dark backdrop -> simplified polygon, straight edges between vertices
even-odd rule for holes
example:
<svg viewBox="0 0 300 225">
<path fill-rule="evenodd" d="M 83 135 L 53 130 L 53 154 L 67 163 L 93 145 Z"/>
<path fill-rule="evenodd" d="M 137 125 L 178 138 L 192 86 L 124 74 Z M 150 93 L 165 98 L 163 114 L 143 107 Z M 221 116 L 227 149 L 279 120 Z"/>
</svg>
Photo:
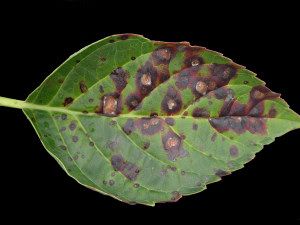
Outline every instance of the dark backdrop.
<svg viewBox="0 0 300 225">
<path fill-rule="evenodd" d="M 293 109 L 300 114 L 299 93 L 299 56 L 295 56 L 299 48 L 299 37 L 297 33 L 299 17 L 295 12 L 296 6 L 284 3 L 265 6 L 244 3 L 240 5 L 198 4 L 187 1 L 169 4 L 141 1 L 135 3 L 110 1 L 111 5 L 107 3 L 96 4 L 85 1 L 69 1 L 35 3 L 1 2 L 1 76 L 0 95 L 23 100 L 51 72 L 71 54 L 88 44 L 112 34 L 129 32 L 141 34 L 151 39 L 166 41 L 189 41 L 194 45 L 199 45 L 221 52 L 226 56 L 254 71 L 274 91 L 281 93 Z M 42 215 L 44 219 L 56 219 L 60 216 L 73 220 L 93 218 L 100 222 L 107 218 L 111 221 L 118 219 L 136 221 L 138 215 L 144 216 L 145 220 L 160 221 L 163 217 L 167 222 L 179 218 L 201 223 L 207 219 L 211 220 L 220 219 L 233 222 L 239 219 L 242 223 L 251 220 L 291 220 L 300 222 L 299 203 L 299 194 L 300 186 L 298 181 L 300 169 L 299 158 L 300 130 L 290 132 L 263 149 L 245 168 L 226 177 L 220 182 L 209 185 L 207 191 L 191 196 L 182 198 L 179 202 L 170 204 L 158 204 L 155 208 L 140 206 L 130 206 L 94 192 L 79 185 L 65 174 L 55 161 L 44 149 L 33 129 L 20 110 L 0 108 L 1 124 L 1 152 L 0 169 L 1 173 L 0 202 L 2 208 L 0 215 L 1 219 L 32 221 Z"/>
</svg>

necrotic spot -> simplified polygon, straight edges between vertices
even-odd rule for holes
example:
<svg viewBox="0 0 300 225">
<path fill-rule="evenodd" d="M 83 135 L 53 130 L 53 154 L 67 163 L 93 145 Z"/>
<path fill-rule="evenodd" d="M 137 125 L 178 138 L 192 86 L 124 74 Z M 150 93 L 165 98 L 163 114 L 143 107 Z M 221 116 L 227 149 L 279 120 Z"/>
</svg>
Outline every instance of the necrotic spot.
<svg viewBox="0 0 300 225">
<path fill-rule="evenodd" d="M 229 172 L 219 169 L 217 169 L 215 173 L 216 176 L 222 177 L 231 174 Z"/>
<path fill-rule="evenodd" d="M 142 118 L 137 121 L 137 124 L 143 135 L 152 135 L 157 133 L 161 131 L 163 127 L 163 121 L 160 119 L 156 117 L 152 117 L 148 118 Z"/>
<path fill-rule="evenodd" d="M 81 93 L 86 93 L 88 91 L 88 87 L 86 85 L 84 81 L 80 81 L 79 86 Z"/>
<path fill-rule="evenodd" d="M 66 106 L 70 105 L 73 101 L 73 98 L 72 97 L 69 97 L 65 98 L 63 105 Z"/>
<path fill-rule="evenodd" d="M 136 108 L 139 104 L 141 100 L 141 99 L 138 95 L 132 94 L 130 94 L 126 99 L 126 104 L 130 111 L 131 110 L 132 110 Z"/>
<path fill-rule="evenodd" d="M 66 114 L 62 114 L 61 117 L 62 120 L 66 120 L 67 119 L 67 115 Z"/>
<path fill-rule="evenodd" d="M 100 93 L 104 93 L 104 89 L 102 85 L 99 85 L 99 91 Z"/>
<path fill-rule="evenodd" d="M 217 137 L 217 133 L 213 133 L 213 135 L 211 137 L 211 141 L 214 142 L 215 142 L 215 141 Z"/>
<path fill-rule="evenodd" d="M 161 107 L 163 111 L 170 115 L 174 114 L 180 111 L 182 107 L 182 101 L 181 96 L 177 90 L 173 87 L 169 87 L 168 90 L 161 103 Z"/>
<path fill-rule="evenodd" d="M 119 93 L 125 88 L 127 84 L 127 80 L 129 77 L 129 73 L 120 67 L 116 69 L 110 74 L 110 76 L 114 83 L 116 88 L 116 91 Z"/>
<path fill-rule="evenodd" d="M 117 171 L 121 172 L 124 176 L 130 180 L 136 180 L 137 177 L 140 171 L 140 170 L 137 166 L 130 162 L 125 161 L 121 154 L 117 154 L 119 155 L 113 155 L 111 159 L 111 163 L 113 168 Z"/>
<path fill-rule="evenodd" d="M 187 152 L 182 148 L 182 141 L 180 137 L 173 132 L 171 130 L 164 135 L 162 137 L 162 141 L 164 148 L 168 155 L 168 158 L 173 161 L 174 161 L 178 158 L 181 158 L 187 156 Z"/>
<path fill-rule="evenodd" d="M 148 142 L 144 142 L 143 145 L 143 149 L 145 149 L 145 150 L 149 148 L 150 146 L 150 142 L 146 141 Z"/>
<path fill-rule="evenodd" d="M 69 124 L 69 128 L 72 132 L 73 131 L 75 130 L 77 125 L 76 126 L 76 121 L 71 121 L 71 123 Z"/>
</svg>

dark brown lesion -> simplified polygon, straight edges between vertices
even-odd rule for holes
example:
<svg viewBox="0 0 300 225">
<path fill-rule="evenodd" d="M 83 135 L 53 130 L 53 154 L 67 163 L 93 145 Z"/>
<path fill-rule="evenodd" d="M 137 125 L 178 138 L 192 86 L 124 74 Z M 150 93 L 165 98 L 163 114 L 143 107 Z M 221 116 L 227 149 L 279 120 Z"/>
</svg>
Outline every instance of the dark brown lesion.
<svg viewBox="0 0 300 225">
<path fill-rule="evenodd" d="M 126 86 L 128 81 L 129 75 L 129 73 L 122 68 L 120 67 L 117 68 L 111 72 L 110 77 L 113 81 L 115 85 L 116 89 L 115 93 L 121 93 L 122 91 Z"/>
<path fill-rule="evenodd" d="M 121 102 L 120 95 L 117 93 L 111 93 L 103 96 L 102 97 L 100 103 L 95 112 L 95 113 L 100 114 L 107 116 L 111 116 L 110 117 L 119 115 L 121 111 L 122 104 Z"/>
<path fill-rule="evenodd" d="M 166 152 L 168 156 L 169 160 L 174 161 L 179 158 L 185 157 L 189 154 L 188 153 L 187 151 L 183 149 L 183 142 L 182 137 L 179 136 L 172 131 L 168 131 L 168 132 L 162 135 L 162 142 L 164 149 Z"/>
<path fill-rule="evenodd" d="M 116 154 L 111 157 L 111 164 L 112 166 L 115 171 L 119 171 L 121 173 L 128 179 L 132 181 L 136 180 L 138 175 L 140 172 L 140 168 L 134 164 L 125 160 L 121 154 Z"/>
<path fill-rule="evenodd" d="M 154 117 L 151 117 L 147 118 L 142 118 L 137 120 L 136 123 L 136 127 L 138 127 L 142 134 L 145 135 L 153 135 L 162 131 L 163 131 L 164 127 L 164 123 L 162 119 L 160 118 Z"/>
<path fill-rule="evenodd" d="M 86 93 L 88 90 L 88 88 L 86 84 L 85 85 L 85 81 L 80 81 L 79 84 L 79 86 L 81 93 Z"/>
<path fill-rule="evenodd" d="M 66 97 L 63 103 L 63 104 L 65 107 L 70 105 L 71 104 L 72 104 L 74 99 L 71 97 L 67 97 L 67 99 Z"/>
<path fill-rule="evenodd" d="M 170 86 L 168 89 L 166 94 L 163 99 L 161 103 L 161 107 L 162 111 L 166 113 L 168 115 L 173 115 L 179 112 L 181 112 L 180 111 L 182 107 L 182 99 L 180 94 L 178 90 L 175 89 L 175 87 Z"/>
</svg>

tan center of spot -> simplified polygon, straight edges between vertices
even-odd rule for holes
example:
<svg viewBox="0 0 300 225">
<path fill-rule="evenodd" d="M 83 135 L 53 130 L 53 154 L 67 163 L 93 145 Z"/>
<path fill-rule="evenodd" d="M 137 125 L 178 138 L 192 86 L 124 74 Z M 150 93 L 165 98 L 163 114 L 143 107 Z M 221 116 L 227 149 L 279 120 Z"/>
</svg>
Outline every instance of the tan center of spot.
<svg viewBox="0 0 300 225">
<path fill-rule="evenodd" d="M 151 85 L 152 81 L 151 80 L 151 76 L 148 74 L 143 74 L 141 78 L 141 83 L 146 86 L 147 86 Z"/>
<path fill-rule="evenodd" d="M 169 109 L 172 110 L 175 106 L 176 108 L 176 102 L 172 99 L 170 99 L 167 103 Z"/>
<path fill-rule="evenodd" d="M 206 94 L 207 89 L 208 87 L 206 83 L 201 81 L 198 81 L 196 84 L 196 91 L 203 95 Z"/>
<path fill-rule="evenodd" d="M 167 141 L 166 144 L 168 149 L 169 148 L 175 147 L 179 145 L 179 140 L 178 139 L 174 137 L 170 137 Z"/>
<path fill-rule="evenodd" d="M 103 102 L 103 113 L 106 114 L 115 115 L 116 113 L 117 104 L 117 100 L 112 96 L 105 96 Z"/>
</svg>

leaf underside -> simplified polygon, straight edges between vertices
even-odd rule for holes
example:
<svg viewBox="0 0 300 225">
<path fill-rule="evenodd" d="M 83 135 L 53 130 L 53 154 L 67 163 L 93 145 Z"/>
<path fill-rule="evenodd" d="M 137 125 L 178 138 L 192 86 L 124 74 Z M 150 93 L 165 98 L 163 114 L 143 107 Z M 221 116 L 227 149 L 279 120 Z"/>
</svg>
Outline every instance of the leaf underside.
<svg viewBox="0 0 300 225">
<path fill-rule="evenodd" d="M 45 106 L 45 110 L 28 108 L 23 110 L 34 127 L 47 151 L 52 155 L 66 172 L 84 186 L 122 201 L 132 204 L 136 203 L 150 205 L 160 202 L 176 201 L 185 195 L 193 194 L 204 190 L 207 184 L 218 181 L 221 177 L 241 168 L 248 162 L 267 144 L 273 142 L 275 138 L 289 131 L 300 127 L 300 117 L 290 109 L 286 102 L 277 94 L 265 87 L 265 83 L 257 78 L 255 74 L 218 53 L 201 47 L 193 46 L 186 42 L 174 43 L 152 41 L 139 35 L 123 34 L 108 37 L 90 45 L 73 55 L 59 67 L 28 97 L 26 101 L 38 105 Z"/>
</svg>

